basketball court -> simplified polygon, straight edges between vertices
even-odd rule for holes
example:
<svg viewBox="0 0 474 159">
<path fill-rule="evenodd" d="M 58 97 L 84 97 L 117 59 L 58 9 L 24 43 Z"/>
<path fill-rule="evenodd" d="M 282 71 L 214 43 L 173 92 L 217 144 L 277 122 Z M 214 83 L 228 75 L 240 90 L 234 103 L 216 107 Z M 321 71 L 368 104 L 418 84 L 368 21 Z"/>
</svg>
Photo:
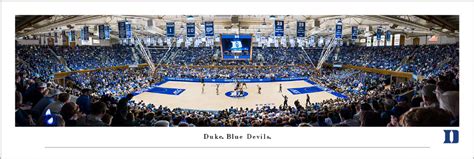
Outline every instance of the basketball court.
<svg viewBox="0 0 474 159">
<path fill-rule="evenodd" d="M 180 79 L 176 80 L 167 80 L 161 83 L 156 84 L 153 88 L 140 92 L 136 92 L 133 100 L 138 101 L 143 100 L 146 104 L 150 103 L 157 106 L 162 105 L 171 108 L 196 109 L 199 110 L 222 110 L 232 107 L 253 108 L 264 106 L 278 106 L 283 105 L 284 95 L 288 96 L 288 104 L 292 106 L 295 100 L 299 100 L 301 105 L 305 106 L 306 98 L 306 94 L 309 94 L 312 103 L 330 99 L 345 98 L 345 96 L 341 94 L 320 86 L 313 82 L 306 79 L 293 80 L 265 81 L 259 82 L 259 80 L 250 80 L 246 83 L 247 87 L 243 87 L 243 96 L 238 96 L 234 90 L 237 84 L 229 80 L 209 80 L 204 82 L 204 90 L 203 85 L 198 79 L 191 80 L 185 80 Z M 261 94 L 258 93 L 258 86 L 261 86 Z M 282 92 L 280 92 L 280 83 L 282 86 Z M 216 88 L 219 86 L 218 95 Z"/>
</svg>

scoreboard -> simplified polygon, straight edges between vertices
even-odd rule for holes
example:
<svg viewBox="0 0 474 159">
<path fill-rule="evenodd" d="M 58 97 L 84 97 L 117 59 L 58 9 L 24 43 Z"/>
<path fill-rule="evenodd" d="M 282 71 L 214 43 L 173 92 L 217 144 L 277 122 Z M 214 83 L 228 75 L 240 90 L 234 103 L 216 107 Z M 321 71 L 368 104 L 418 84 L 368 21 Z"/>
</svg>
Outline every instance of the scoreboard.
<svg viewBox="0 0 474 159">
<path fill-rule="evenodd" d="M 247 34 L 243 35 L 231 34 L 223 34 L 225 35 L 221 35 L 221 45 L 222 59 L 225 60 L 251 60 L 252 52 L 252 35 Z"/>
</svg>

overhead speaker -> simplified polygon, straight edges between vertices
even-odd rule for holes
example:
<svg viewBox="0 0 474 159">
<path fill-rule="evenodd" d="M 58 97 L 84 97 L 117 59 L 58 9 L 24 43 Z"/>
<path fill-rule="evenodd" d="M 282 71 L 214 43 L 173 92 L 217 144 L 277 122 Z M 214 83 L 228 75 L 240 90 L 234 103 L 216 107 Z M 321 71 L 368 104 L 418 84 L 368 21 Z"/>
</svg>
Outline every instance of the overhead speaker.
<svg viewBox="0 0 474 159">
<path fill-rule="evenodd" d="M 396 24 L 394 24 L 390 26 L 391 29 L 395 29 L 399 26 Z"/>
<path fill-rule="evenodd" d="M 147 20 L 147 26 L 149 27 L 153 27 L 154 25 L 153 20 L 151 19 L 149 20 Z"/>
<path fill-rule="evenodd" d="M 314 22 L 314 27 L 316 27 L 320 28 L 320 21 L 317 19 L 315 19 Z"/>
<path fill-rule="evenodd" d="M 239 20 L 238 16 L 232 16 L 231 18 L 231 22 L 234 23 L 239 23 Z"/>
</svg>

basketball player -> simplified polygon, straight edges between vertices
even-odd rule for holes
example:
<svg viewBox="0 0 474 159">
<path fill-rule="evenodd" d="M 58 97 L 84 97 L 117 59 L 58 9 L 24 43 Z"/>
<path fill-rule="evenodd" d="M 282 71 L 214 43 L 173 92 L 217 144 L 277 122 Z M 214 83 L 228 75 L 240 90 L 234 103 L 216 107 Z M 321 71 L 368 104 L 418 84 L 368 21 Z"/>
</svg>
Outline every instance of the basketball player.
<svg viewBox="0 0 474 159">
<path fill-rule="evenodd" d="M 242 96 L 240 97 L 244 96 L 244 92 L 242 87 L 239 88 L 239 93 L 240 95 L 238 96 Z"/>
<path fill-rule="evenodd" d="M 246 90 L 247 88 L 247 86 L 245 82 L 243 82 L 242 85 L 243 88 L 244 86 Z"/>
<path fill-rule="evenodd" d="M 202 83 L 202 94 L 204 94 L 204 91 L 205 83 Z"/>
<path fill-rule="evenodd" d="M 311 105 L 310 98 L 309 94 L 307 94 L 306 102 L 306 106 L 310 105 L 309 106 Z"/>
<path fill-rule="evenodd" d="M 238 91 L 238 90 L 240 86 L 240 83 L 237 79 L 236 81 L 236 85 L 234 91 Z"/>
<path fill-rule="evenodd" d="M 284 101 L 283 105 L 284 107 L 288 107 L 288 97 L 286 95 L 282 95 L 283 99 L 284 97 Z"/>
<path fill-rule="evenodd" d="M 219 86 L 221 85 L 217 84 L 216 85 L 216 95 L 219 95 Z"/>
<path fill-rule="evenodd" d="M 282 84 L 280 82 L 279 87 L 279 93 L 282 93 Z"/>
<path fill-rule="evenodd" d="M 258 94 L 261 94 L 261 87 L 258 85 L 257 84 L 258 90 Z"/>
</svg>

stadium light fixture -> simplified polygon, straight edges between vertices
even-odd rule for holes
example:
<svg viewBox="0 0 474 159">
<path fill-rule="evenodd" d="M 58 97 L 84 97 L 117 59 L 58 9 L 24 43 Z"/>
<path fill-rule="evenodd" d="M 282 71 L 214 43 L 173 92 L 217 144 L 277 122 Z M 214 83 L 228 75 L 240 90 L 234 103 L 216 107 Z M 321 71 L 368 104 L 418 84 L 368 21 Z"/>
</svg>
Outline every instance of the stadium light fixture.
<svg viewBox="0 0 474 159">
<path fill-rule="evenodd" d="M 190 21 L 194 20 L 194 17 L 192 16 L 188 16 L 186 17 L 188 21 Z"/>
<path fill-rule="evenodd" d="M 273 15 L 271 15 L 270 18 L 271 20 L 275 20 L 277 18 Z"/>
</svg>

